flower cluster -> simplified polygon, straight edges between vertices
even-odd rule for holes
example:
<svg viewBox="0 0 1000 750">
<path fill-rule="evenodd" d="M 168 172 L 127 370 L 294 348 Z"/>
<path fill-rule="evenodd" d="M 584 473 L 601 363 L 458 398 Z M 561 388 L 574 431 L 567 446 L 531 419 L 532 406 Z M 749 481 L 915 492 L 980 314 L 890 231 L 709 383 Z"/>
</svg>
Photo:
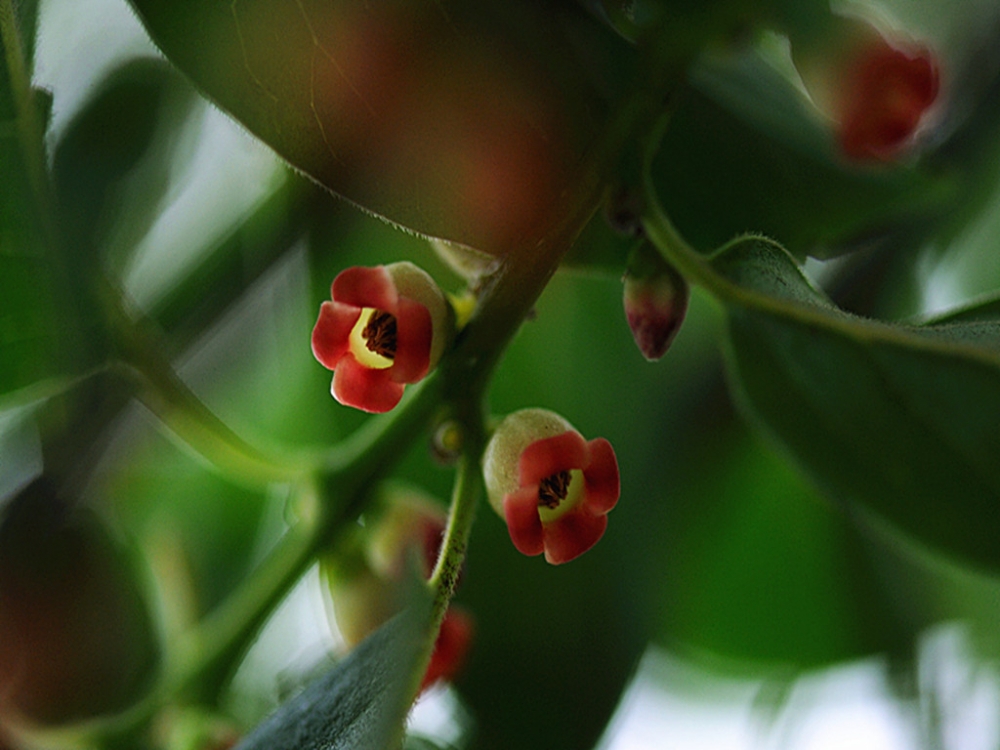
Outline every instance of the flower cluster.
<svg viewBox="0 0 1000 750">
<path fill-rule="evenodd" d="M 617 461 L 610 443 L 602 437 L 588 442 L 562 417 L 543 409 L 527 409 L 509 415 L 496 430 L 482 458 L 490 503 L 505 521 L 515 548 L 527 555 L 543 554 L 552 565 L 571 561 L 593 547 L 606 531 L 608 513 L 619 500 L 620 485 Z M 454 313 L 429 275 L 409 262 L 371 268 L 353 267 L 341 272 L 332 283 L 330 301 L 323 302 L 312 335 L 312 349 L 318 361 L 334 372 L 331 393 L 340 403 L 371 412 L 385 412 L 397 406 L 406 384 L 420 381 L 438 361 L 454 326 Z M 339 601 L 337 623 L 348 644 L 358 642 L 400 607 L 395 591 L 405 574 L 403 566 L 413 546 L 423 551 L 427 576 L 437 555 L 445 518 L 429 506 L 398 501 L 367 542 L 369 560 L 331 587 Z M 679 275 L 669 269 L 626 288 L 626 312 L 641 350 L 650 359 L 661 356 L 683 318 L 688 290 Z M 465 650 L 472 629 L 466 615 L 449 611 L 440 631 L 438 650 L 442 655 L 428 674 L 449 674 L 439 661 L 456 662 Z"/>
</svg>

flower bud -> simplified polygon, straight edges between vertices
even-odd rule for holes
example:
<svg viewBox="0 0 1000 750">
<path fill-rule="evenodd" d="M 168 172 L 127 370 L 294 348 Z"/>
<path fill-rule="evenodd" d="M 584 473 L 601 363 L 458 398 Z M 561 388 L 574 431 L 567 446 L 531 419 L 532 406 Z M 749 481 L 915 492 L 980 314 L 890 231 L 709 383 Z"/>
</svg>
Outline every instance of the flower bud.
<svg viewBox="0 0 1000 750">
<path fill-rule="evenodd" d="M 551 411 L 540 409 L 525 409 L 508 415 L 496 429 L 483 455 L 483 471 L 490 505 L 506 521 L 513 545 L 524 554 L 532 556 L 544 553 L 549 564 L 561 564 L 574 559 L 594 546 L 604 534 L 607 524 L 607 514 L 617 503 L 620 493 L 619 470 L 614 452 L 608 440 L 598 438 L 587 442 L 565 419 Z"/>
<path fill-rule="evenodd" d="M 849 158 L 861 161 L 885 161 L 895 158 L 911 141 L 939 93 L 939 74 L 938 63 L 931 51 L 925 47 L 885 37 L 871 24 L 861 19 L 836 16 L 821 38 L 792 39 L 792 57 L 804 85 L 817 107 L 833 121 L 841 151 Z"/>
<path fill-rule="evenodd" d="M 630 258 L 628 269 L 623 279 L 624 287 L 623 304 L 628 324 L 639 350 L 648 361 L 655 361 L 663 357 L 672 343 L 686 315 L 690 295 L 688 283 L 673 266 L 667 263 L 644 244 Z"/>
<path fill-rule="evenodd" d="M 349 268 L 339 274 L 331 286 L 331 301 L 323 302 L 312 335 L 312 349 L 317 361 L 334 372 L 331 392 L 338 402 L 369 412 L 380 413 L 390 411 L 401 399 L 405 384 L 416 383 L 425 377 L 436 365 L 453 332 L 453 313 L 443 293 L 426 272 L 409 262 L 400 262 L 386 266 Z"/>
</svg>

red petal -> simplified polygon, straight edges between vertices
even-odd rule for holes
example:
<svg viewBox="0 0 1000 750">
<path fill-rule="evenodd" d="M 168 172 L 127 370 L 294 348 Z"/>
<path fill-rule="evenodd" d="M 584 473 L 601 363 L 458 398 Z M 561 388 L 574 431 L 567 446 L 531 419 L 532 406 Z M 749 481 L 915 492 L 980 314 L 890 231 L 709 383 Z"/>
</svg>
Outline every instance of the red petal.
<svg viewBox="0 0 1000 750">
<path fill-rule="evenodd" d="M 398 298 L 395 286 L 384 266 L 374 267 L 352 267 L 344 270 L 334 280 L 331 287 L 331 295 L 334 301 L 361 307 L 370 307 L 395 314 Z"/>
<path fill-rule="evenodd" d="M 616 505 L 620 495 L 620 478 L 616 456 L 610 442 L 603 438 L 597 438 L 587 443 L 590 453 L 590 463 L 583 472 L 585 481 L 587 495 L 585 504 L 589 511 L 596 514 L 605 514 Z"/>
<path fill-rule="evenodd" d="M 381 413 L 388 412 L 397 405 L 403 395 L 404 385 L 391 381 L 388 369 L 374 369 L 365 367 L 357 362 L 353 355 L 349 353 L 341 358 L 334 372 L 332 391 L 336 400 L 342 404 L 373 413 Z"/>
<path fill-rule="evenodd" d="M 425 377 L 429 368 L 430 355 L 433 332 L 431 315 L 425 306 L 402 296 L 398 301 L 396 314 L 397 334 L 397 343 L 394 361 L 391 370 L 391 376 L 394 381 L 402 383 L 414 383 Z"/>
<path fill-rule="evenodd" d="M 453 679 L 462 667 L 473 636 L 473 622 L 471 616 L 455 605 L 449 607 L 444 616 L 429 664 L 420 687 L 421 691 L 440 679 L 449 680 Z"/>
<path fill-rule="evenodd" d="M 339 361 L 349 349 L 349 336 L 361 312 L 360 308 L 334 302 L 327 301 L 322 303 L 318 319 L 312 333 L 312 351 L 317 360 L 327 369 L 335 370 Z"/>
<path fill-rule="evenodd" d="M 528 445 L 522 453 L 519 462 L 519 483 L 521 487 L 536 486 L 545 478 L 564 470 L 583 469 L 588 465 L 589 458 L 587 445 L 579 433 L 570 430 L 558 435 L 537 440 Z"/>
<path fill-rule="evenodd" d="M 544 527 L 544 549 L 547 562 L 556 565 L 571 561 L 593 547 L 603 535 L 607 526 L 607 515 L 594 515 L 582 504 Z"/>
<path fill-rule="evenodd" d="M 532 556 L 540 554 L 544 551 L 544 541 L 542 524 L 538 514 L 538 491 L 536 485 L 522 488 L 505 496 L 503 504 L 505 518 L 511 539 L 515 547 L 521 552 L 526 555 Z"/>
<path fill-rule="evenodd" d="M 452 680 L 461 669 L 472 642 L 472 617 L 459 607 L 452 606 L 445 612 L 437 639 L 434 643 L 434 650 L 420 686 L 422 691 L 439 680 Z"/>
</svg>

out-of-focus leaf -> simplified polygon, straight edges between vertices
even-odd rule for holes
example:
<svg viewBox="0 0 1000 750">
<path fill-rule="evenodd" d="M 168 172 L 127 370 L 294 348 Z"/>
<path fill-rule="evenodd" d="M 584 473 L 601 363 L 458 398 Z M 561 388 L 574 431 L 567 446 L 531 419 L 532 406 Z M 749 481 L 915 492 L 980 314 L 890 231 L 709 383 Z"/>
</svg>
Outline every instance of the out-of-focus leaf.
<svg viewBox="0 0 1000 750">
<path fill-rule="evenodd" d="M 168 334 L 170 344 L 179 351 L 210 327 L 222 313 L 279 261 L 308 230 L 305 225 L 310 217 L 322 215 L 343 215 L 343 207 L 328 194 L 299 176 L 289 173 L 283 185 L 257 206 L 235 227 L 204 253 L 203 260 L 151 307 L 150 314 Z"/>
<path fill-rule="evenodd" d="M 108 213 L 115 207 L 114 190 L 120 182 L 148 152 L 163 116 L 164 103 L 171 87 L 178 85 L 178 76 L 168 64 L 160 60 L 140 58 L 127 61 L 103 80 L 99 87 L 72 120 L 53 152 L 53 179 L 58 197 L 63 229 L 67 244 L 65 261 L 78 286 L 102 272 L 99 234 L 116 219 Z"/>
<path fill-rule="evenodd" d="M 530 750 L 558 747 L 568 750 L 583 750 L 594 746 L 609 719 L 644 647 L 643 626 L 639 617 L 621 547 L 605 539 L 585 555 L 564 566 L 552 567 L 539 558 L 526 558 L 513 549 L 505 525 L 488 512 L 477 525 L 460 600 L 475 613 L 477 625 L 467 668 L 458 678 L 458 687 L 474 719 L 474 747 L 492 750 L 514 747 Z"/>
<path fill-rule="evenodd" d="M 246 0 L 224 4 L 169 0 L 134 0 L 132 4 L 159 47 L 203 92 L 291 163 L 331 190 L 392 221 L 419 232 L 496 252 L 538 234 L 552 219 L 553 201 L 574 182 L 580 156 L 606 120 L 607 108 L 596 94 L 580 57 L 597 53 L 597 45 L 575 46 L 577 28 L 598 23 L 569 4 L 558 13 L 524 0 L 484 3 L 331 3 L 320 0 Z M 609 31 L 587 38 L 623 46 Z"/>
<path fill-rule="evenodd" d="M 736 424 L 715 423 L 702 440 L 697 432 L 689 432 L 691 443 L 678 448 L 686 459 L 678 477 L 681 487 L 662 503 L 672 503 L 664 544 L 654 552 L 654 563 L 663 573 L 659 637 L 668 646 L 682 645 L 758 664 L 780 665 L 793 669 L 808 669 L 874 654 L 905 652 L 919 623 L 901 621 L 891 608 L 858 530 L 845 515 L 829 505 L 786 462 Z M 714 407 L 702 403 L 696 415 Z"/>
<path fill-rule="evenodd" d="M 1000 324 L 992 322 L 959 322 L 927 327 L 899 326 L 854 317 L 836 309 L 808 284 L 791 258 L 775 243 L 746 237 L 722 249 L 711 261 L 711 271 L 720 277 L 715 287 L 729 311 L 730 361 L 738 391 L 747 409 L 778 437 L 824 490 L 849 505 L 856 504 L 883 518 L 924 543 L 981 566 L 995 568 L 1000 562 L 1000 514 L 995 513 L 1000 495 L 1000 419 Z"/>
<path fill-rule="evenodd" d="M 344 660 L 269 717 L 238 745 L 236 750 L 382 750 L 396 746 L 402 738 L 403 722 L 408 712 L 416 685 L 414 674 L 422 662 L 422 653 L 428 636 L 430 613 L 430 597 L 425 588 L 417 587 L 409 607 L 366 639 Z"/>
<path fill-rule="evenodd" d="M 696 248 L 715 248 L 742 234 L 755 231 L 777 239 L 795 256 L 831 257 L 896 231 L 912 231 L 914 225 L 927 226 L 928 216 L 940 216 L 944 199 L 951 196 L 948 184 L 932 179 L 915 167 L 858 167 L 839 162 L 818 120 L 807 112 L 805 98 L 769 64 L 749 52 L 722 62 L 704 63 L 693 73 L 694 88 L 681 97 L 661 148 L 653 164 L 653 174 L 661 199 L 680 229 Z"/>
</svg>

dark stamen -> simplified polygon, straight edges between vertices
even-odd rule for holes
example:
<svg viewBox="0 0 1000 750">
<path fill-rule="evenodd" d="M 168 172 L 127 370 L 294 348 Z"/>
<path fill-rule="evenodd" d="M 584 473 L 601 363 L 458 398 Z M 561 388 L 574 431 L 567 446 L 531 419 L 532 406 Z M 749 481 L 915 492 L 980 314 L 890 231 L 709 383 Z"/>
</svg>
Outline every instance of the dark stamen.
<svg viewBox="0 0 1000 750">
<path fill-rule="evenodd" d="M 564 470 L 543 479 L 539 484 L 538 497 L 538 506 L 553 509 L 558 507 L 561 501 L 567 497 L 571 478 L 569 471 Z"/>
<path fill-rule="evenodd" d="M 376 309 L 371 314 L 365 327 L 362 332 L 362 336 L 366 341 L 367 349 L 390 360 L 394 360 L 397 346 L 397 320 L 391 313 Z"/>
</svg>

